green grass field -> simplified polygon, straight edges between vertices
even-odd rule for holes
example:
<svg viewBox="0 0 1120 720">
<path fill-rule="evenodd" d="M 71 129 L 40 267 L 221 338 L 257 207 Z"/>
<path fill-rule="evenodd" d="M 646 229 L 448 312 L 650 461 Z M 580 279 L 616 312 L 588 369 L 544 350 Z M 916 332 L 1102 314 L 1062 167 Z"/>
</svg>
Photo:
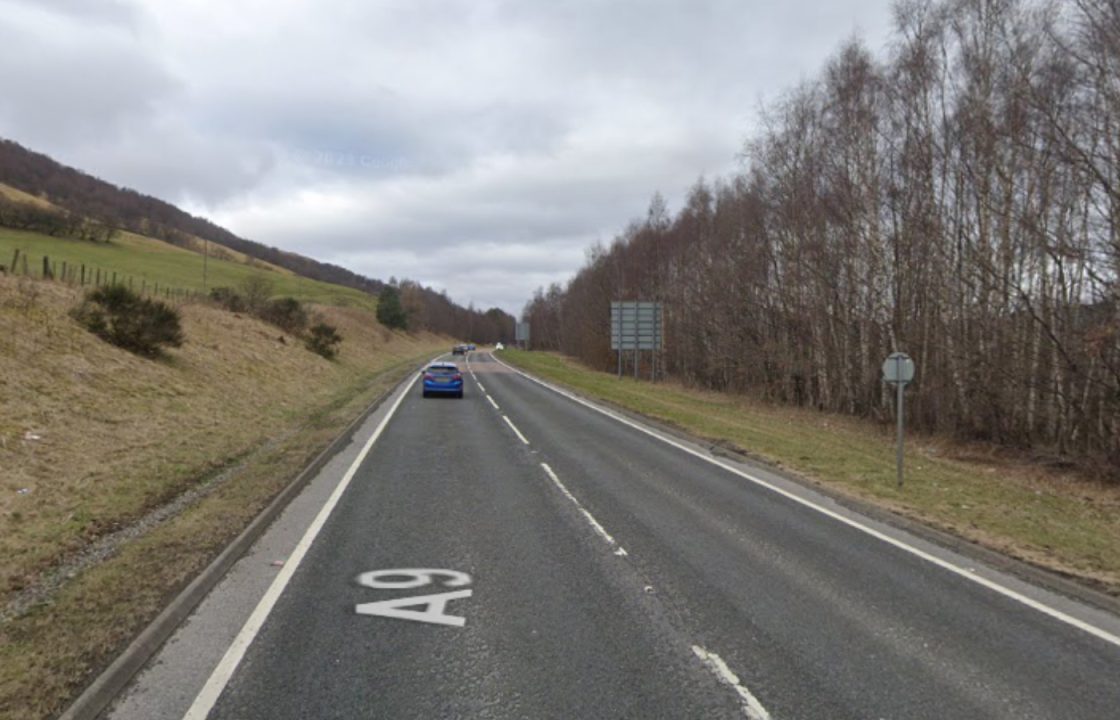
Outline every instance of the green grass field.
<svg viewBox="0 0 1120 720">
<path fill-rule="evenodd" d="M 112 243 L 106 244 L 48 236 L 36 233 L 0 228 L 0 264 L 10 265 L 15 250 L 28 254 L 28 268 L 35 277 L 41 274 L 43 257 L 47 255 L 60 273 L 64 261 L 71 267 L 87 266 L 87 273 L 116 273 L 118 280 L 127 283 L 130 277 L 137 289 L 141 283 L 201 292 L 205 289 L 203 283 L 203 255 L 153 239 L 123 231 Z M 273 282 L 275 296 L 290 296 L 302 301 L 327 305 L 360 307 L 371 310 L 376 309 L 376 298 L 358 290 L 305 278 L 296 275 L 238 262 L 208 258 L 206 288 L 226 286 L 237 288 L 245 278 L 258 274 L 265 275 Z"/>
<path fill-rule="evenodd" d="M 1002 458 L 988 449 L 961 445 L 942 438 L 908 438 L 906 487 L 896 488 L 894 443 L 890 429 L 857 419 L 796 408 L 768 405 L 743 397 L 702 391 L 667 382 L 654 384 L 592 370 L 571 359 L 552 353 L 505 350 L 498 357 L 534 374 L 584 394 L 648 416 L 714 442 L 726 444 L 815 481 L 839 493 L 849 495 L 1033 563 L 1076 576 L 1120 596 L 1120 488 L 1098 484 L 1012 458 Z"/>
</svg>

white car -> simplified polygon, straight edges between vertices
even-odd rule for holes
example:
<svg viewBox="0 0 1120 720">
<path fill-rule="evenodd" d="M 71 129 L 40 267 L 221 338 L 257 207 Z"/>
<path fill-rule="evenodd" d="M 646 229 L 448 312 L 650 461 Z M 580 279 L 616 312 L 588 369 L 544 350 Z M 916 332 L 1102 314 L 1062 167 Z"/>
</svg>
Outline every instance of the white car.
<svg viewBox="0 0 1120 720">
<path fill-rule="evenodd" d="M 504 345 L 500 342 L 496 342 L 494 350 L 500 350 L 504 349 Z"/>
</svg>

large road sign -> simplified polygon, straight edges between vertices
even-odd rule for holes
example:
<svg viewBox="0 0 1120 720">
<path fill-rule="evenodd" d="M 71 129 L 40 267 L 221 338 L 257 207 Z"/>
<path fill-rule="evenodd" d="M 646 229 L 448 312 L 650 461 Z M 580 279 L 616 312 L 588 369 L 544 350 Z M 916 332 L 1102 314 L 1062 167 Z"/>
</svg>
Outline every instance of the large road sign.
<svg viewBox="0 0 1120 720">
<path fill-rule="evenodd" d="M 663 335 L 662 322 L 662 305 L 658 302 L 630 301 L 616 301 L 611 303 L 611 350 L 662 350 Z"/>
</svg>

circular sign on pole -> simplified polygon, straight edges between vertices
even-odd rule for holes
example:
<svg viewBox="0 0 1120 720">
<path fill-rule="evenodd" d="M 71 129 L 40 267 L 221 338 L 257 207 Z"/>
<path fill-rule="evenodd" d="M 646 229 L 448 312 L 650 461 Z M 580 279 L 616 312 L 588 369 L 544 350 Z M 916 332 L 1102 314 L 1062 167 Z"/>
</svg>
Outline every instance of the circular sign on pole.
<svg viewBox="0 0 1120 720">
<path fill-rule="evenodd" d="M 884 381 L 894 384 L 908 384 L 913 380 L 915 372 L 915 366 L 912 360 L 907 354 L 900 352 L 893 352 L 884 362 L 882 368 L 883 377 Z"/>
</svg>

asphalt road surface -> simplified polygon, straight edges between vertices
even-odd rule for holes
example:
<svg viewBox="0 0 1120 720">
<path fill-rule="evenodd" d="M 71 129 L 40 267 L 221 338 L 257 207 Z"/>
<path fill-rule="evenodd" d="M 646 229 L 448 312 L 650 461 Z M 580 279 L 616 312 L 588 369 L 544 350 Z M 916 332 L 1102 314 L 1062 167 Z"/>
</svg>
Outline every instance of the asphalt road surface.
<svg viewBox="0 0 1120 720">
<path fill-rule="evenodd" d="M 318 521 L 299 523 L 300 542 L 280 569 L 257 562 L 269 591 L 227 588 L 215 608 L 245 605 L 229 632 L 205 631 L 205 616 L 188 622 L 221 652 L 196 650 L 189 638 L 176 638 L 114 708 L 112 718 L 190 717 L 217 720 L 336 718 L 727 718 L 822 719 L 1120 718 L 1120 625 L 1115 617 L 1050 593 L 860 516 L 768 472 L 710 457 L 700 448 L 612 417 L 514 372 L 483 353 L 473 353 L 464 399 L 421 399 L 419 383 L 410 386 L 393 413 L 388 407 L 363 458 L 355 447 L 349 472 L 338 471 L 313 505 Z"/>
</svg>

